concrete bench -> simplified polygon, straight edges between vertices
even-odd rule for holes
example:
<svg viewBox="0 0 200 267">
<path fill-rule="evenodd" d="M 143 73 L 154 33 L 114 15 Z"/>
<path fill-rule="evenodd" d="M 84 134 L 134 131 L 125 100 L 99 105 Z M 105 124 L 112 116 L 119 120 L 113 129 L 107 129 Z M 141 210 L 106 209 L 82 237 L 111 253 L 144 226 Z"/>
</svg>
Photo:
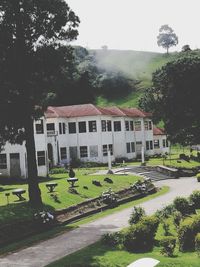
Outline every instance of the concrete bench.
<svg viewBox="0 0 200 267">
<path fill-rule="evenodd" d="M 52 183 L 47 183 L 46 186 L 48 190 L 50 193 L 54 192 L 54 190 L 58 184 L 56 183 L 54 183 L 50 182 Z"/>
<path fill-rule="evenodd" d="M 21 195 L 27 192 L 26 191 L 25 189 L 16 189 L 12 191 L 12 194 L 17 196 L 19 199 L 19 201 L 23 201 L 26 199 Z"/>
</svg>

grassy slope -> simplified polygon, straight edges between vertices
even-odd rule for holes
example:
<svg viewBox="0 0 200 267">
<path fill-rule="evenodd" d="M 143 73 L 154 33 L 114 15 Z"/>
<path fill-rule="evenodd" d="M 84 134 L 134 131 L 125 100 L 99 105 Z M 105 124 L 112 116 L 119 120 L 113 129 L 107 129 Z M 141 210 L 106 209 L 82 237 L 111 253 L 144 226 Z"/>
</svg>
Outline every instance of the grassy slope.
<svg viewBox="0 0 200 267">
<path fill-rule="evenodd" d="M 117 70 L 125 73 L 129 77 L 141 81 L 137 87 L 137 91 L 126 97 L 126 98 L 114 100 L 110 102 L 106 101 L 106 99 L 101 98 L 101 97 L 97 99 L 97 105 L 112 105 L 114 104 L 120 106 L 126 106 L 130 107 L 133 106 L 137 106 L 138 100 L 143 92 L 144 88 L 151 86 L 151 77 L 153 72 L 175 57 L 176 57 L 176 53 L 171 54 L 168 56 L 165 54 L 149 52 L 132 51 L 120 50 L 109 50 L 105 51 L 101 50 L 95 50 L 91 51 L 94 52 L 99 66 L 105 68 L 109 70 Z"/>
<path fill-rule="evenodd" d="M 40 183 L 40 188 L 42 192 L 42 196 L 44 204 L 50 209 L 62 209 L 81 202 L 88 199 L 100 196 L 102 192 L 106 190 L 110 187 L 115 191 L 128 187 L 138 179 L 138 177 L 132 175 L 128 176 L 123 176 L 115 175 L 109 176 L 113 180 L 113 184 L 110 184 L 103 181 L 105 177 L 109 177 L 108 175 L 97 175 L 99 176 L 92 175 L 88 175 L 88 170 L 84 169 L 85 170 L 76 171 L 76 175 L 79 179 L 77 185 L 79 186 L 75 188 L 79 194 L 73 194 L 68 192 L 69 185 L 66 180 L 68 174 L 58 174 L 52 175 L 53 181 L 58 183 L 58 185 L 55 192 L 58 196 L 59 202 L 55 202 L 48 191 L 46 187 L 46 182 Z M 18 188 L 22 188 L 26 189 L 25 199 L 28 199 L 27 188 L 27 184 L 16 185 L 6 185 L 1 187 L 1 191 L 0 196 L 1 200 L 0 205 L 0 224 L 13 219 L 23 219 L 31 217 L 32 212 L 28 206 L 27 202 L 21 202 L 17 201 L 17 197 L 12 195 L 12 190 Z M 101 182 L 102 186 L 100 187 L 92 184 L 92 180 L 97 180 Z M 9 201 L 10 199 L 10 205 L 6 205 L 7 203 L 5 193 L 9 192 L 10 194 Z M 88 190 L 83 188 L 83 186 L 87 186 Z"/>
</svg>

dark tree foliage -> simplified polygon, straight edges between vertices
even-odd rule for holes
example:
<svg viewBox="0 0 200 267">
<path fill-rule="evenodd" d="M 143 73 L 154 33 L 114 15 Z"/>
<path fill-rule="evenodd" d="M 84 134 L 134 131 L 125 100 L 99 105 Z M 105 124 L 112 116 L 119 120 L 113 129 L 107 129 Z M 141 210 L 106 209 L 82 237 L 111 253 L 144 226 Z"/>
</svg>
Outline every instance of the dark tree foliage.
<svg viewBox="0 0 200 267">
<path fill-rule="evenodd" d="M 180 143 L 184 145 L 187 144 L 195 144 L 200 142 L 200 114 L 199 110 L 200 96 L 200 57 L 192 54 L 183 54 L 182 56 L 175 60 L 168 63 L 153 74 L 153 87 L 147 90 L 145 96 L 140 100 L 140 105 L 147 110 L 153 112 L 154 117 L 157 121 L 161 119 L 164 121 L 166 131 L 172 141 Z"/>
<path fill-rule="evenodd" d="M 187 52 L 192 50 L 191 49 L 190 46 L 186 44 L 186 45 L 183 46 L 181 51 L 183 52 Z"/>
<path fill-rule="evenodd" d="M 167 50 L 167 54 L 168 54 L 169 48 L 178 44 L 178 38 L 177 36 L 174 32 L 172 28 L 167 25 L 162 25 L 159 30 L 159 35 L 157 37 L 157 42 L 158 46 L 162 46 L 163 48 Z"/>
<path fill-rule="evenodd" d="M 64 54 L 66 49 L 61 47 L 61 43 L 75 39 L 78 33 L 76 28 L 79 24 L 79 19 L 69 7 L 64 0 L 0 0 L 0 70 L 1 74 L 0 79 L 0 110 L 1 114 L 0 121 L 0 132 L 2 140 L 7 140 L 13 143 L 18 143 L 25 140 L 27 153 L 28 171 L 29 197 L 31 206 L 38 206 L 42 204 L 41 196 L 38 184 L 34 137 L 33 120 L 42 114 L 42 106 L 47 95 L 48 90 L 52 88 L 55 84 L 63 70 Z"/>
</svg>

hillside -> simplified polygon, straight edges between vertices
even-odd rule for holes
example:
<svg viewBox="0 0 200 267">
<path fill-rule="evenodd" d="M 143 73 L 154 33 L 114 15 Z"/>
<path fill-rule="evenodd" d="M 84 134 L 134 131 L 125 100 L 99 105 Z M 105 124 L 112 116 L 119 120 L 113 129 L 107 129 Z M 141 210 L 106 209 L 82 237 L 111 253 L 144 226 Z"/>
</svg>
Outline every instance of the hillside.
<svg viewBox="0 0 200 267">
<path fill-rule="evenodd" d="M 177 56 L 177 53 L 173 53 L 168 56 L 165 54 L 150 52 L 135 51 L 123 50 L 106 50 L 100 49 L 102 50 L 90 50 L 90 53 L 94 54 L 99 66 L 109 70 L 114 70 L 123 72 L 128 77 L 140 81 L 137 86 L 136 92 L 131 93 L 130 95 L 125 98 L 121 99 L 114 100 L 110 102 L 100 96 L 97 100 L 97 105 L 112 105 L 114 104 L 120 106 L 137 106 L 138 100 L 142 93 L 144 88 L 151 86 L 151 81 L 152 73 L 163 65 Z"/>
</svg>

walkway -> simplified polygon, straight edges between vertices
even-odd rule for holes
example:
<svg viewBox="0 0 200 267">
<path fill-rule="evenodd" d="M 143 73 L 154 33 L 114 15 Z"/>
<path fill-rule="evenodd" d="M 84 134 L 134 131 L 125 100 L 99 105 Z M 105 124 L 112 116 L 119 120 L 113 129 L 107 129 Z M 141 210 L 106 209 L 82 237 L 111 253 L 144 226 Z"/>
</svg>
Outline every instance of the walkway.
<svg viewBox="0 0 200 267">
<path fill-rule="evenodd" d="M 99 240 L 102 235 L 103 234 L 109 231 L 115 231 L 128 225 L 128 220 L 132 210 L 130 207 L 114 214 L 98 219 L 95 221 L 81 226 L 73 231 L 65 233 L 53 238 L 11 254 L 0 259 L 0 267 L 40 267 L 45 266 L 50 263 L 76 251 L 89 245 Z M 193 178 L 180 178 L 182 179 L 166 180 L 156 182 L 156 186 L 161 186 L 166 185 L 170 186 L 170 191 L 166 194 L 146 202 L 140 205 L 144 208 L 148 214 L 152 214 L 152 213 L 173 201 L 176 196 L 188 196 L 191 192 L 200 188 L 200 184 Z"/>
</svg>

